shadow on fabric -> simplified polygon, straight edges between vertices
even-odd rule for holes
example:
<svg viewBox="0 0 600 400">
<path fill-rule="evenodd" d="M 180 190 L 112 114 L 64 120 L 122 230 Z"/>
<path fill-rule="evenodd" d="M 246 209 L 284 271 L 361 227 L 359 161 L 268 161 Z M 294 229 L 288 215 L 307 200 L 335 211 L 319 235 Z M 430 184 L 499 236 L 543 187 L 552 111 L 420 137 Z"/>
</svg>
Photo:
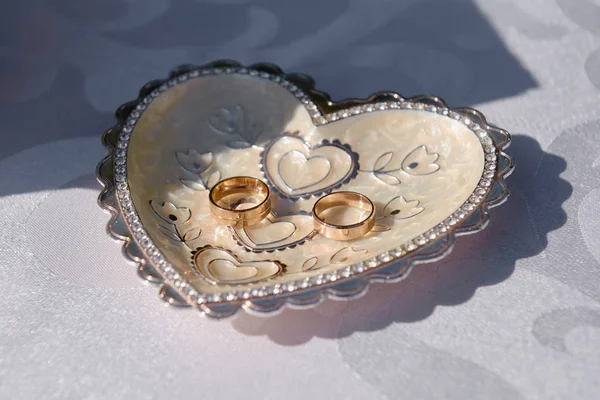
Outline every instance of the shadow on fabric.
<svg viewBox="0 0 600 400">
<path fill-rule="evenodd" d="M 515 135 L 509 152 L 517 161 L 517 168 L 507 181 L 512 192 L 507 203 L 490 211 L 490 224 L 483 232 L 457 238 L 453 252 L 442 261 L 430 264 L 417 265 L 405 280 L 391 284 L 373 284 L 362 298 L 345 302 L 328 300 L 313 310 L 285 310 L 279 315 L 269 318 L 254 317 L 244 313 L 232 322 L 233 328 L 247 335 L 265 335 L 275 342 L 284 345 L 299 345 L 315 337 L 334 339 L 348 336 L 357 331 L 375 331 L 396 323 L 410 323 L 428 318 L 438 306 L 459 306 L 472 298 L 478 288 L 501 283 L 511 276 L 519 260 L 537 255 L 547 247 L 547 234 L 565 225 L 567 218 L 562 204 L 571 196 L 573 189 L 569 182 L 559 176 L 568 166 L 563 158 L 543 151 L 537 141 L 525 135 Z M 530 212 L 531 207 L 547 206 L 547 209 Z"/>
</svg>

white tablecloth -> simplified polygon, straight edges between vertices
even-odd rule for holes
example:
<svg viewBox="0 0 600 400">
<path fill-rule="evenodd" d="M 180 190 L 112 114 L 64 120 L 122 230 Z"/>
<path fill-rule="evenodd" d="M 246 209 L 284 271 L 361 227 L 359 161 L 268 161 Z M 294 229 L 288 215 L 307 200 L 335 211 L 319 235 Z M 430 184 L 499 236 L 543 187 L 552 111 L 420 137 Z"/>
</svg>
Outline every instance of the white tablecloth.
<svg viewBox="0 0 600 400">
<path fill-rule="evenodd" d="M 600 395 L 600 33 L 600 3 L 596 0 L 350 0 L 342 1 L 160 0 L 22 1 L 5 3 L 0 16 L 0 288 L 0 398 L 95 398 L 398 399 L 595 399 Z M 193 310 L 168 308 L 157 298 L 157 288 L 138 280 L 134 266 L 123 259 L 120 247 L 104 233 L 108 216 L 95 203 L 100 188 L 94 177 L 94 166 L 106 154 L 100 143 L 101 133 L 115 122 L 111 112 L 135 95 L 145 81 L 164 76 L 175 64 L 202 63 L 224 57 L 246 62 L 271 61 L 289 71 L 306 72 L 336 99 L 368 95 L 378 90 L 395 90 L 407 96 L 424 93 L 438 95 L 454 106 L 468 105 L 482 110 L 492 122 L 514 133 L 510 152 L 517 160 L 517 170 L 508 181 L 513 192 L 507 204 L 491 212 L 491 225 L 481 234 L 459 238 L 452 254 L 444 261 L 415 268 L 407 281 L 374 285 L 362 299 L 344 303 L 329 301 L 307 312 L 289 310 L 269 319 L 245 315 L 222 321 L 208 320 Z"/>
</svg>

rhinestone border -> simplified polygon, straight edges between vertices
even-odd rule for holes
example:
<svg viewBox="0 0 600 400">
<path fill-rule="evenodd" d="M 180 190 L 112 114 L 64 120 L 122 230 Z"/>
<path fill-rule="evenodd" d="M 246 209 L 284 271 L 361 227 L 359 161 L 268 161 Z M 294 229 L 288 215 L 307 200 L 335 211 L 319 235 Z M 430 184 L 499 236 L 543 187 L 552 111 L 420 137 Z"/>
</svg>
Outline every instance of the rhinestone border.
<svg viewBox="0 0 600 400">
<path fill-rule="evenodd" d="M 165 282 L 181 294 L 189 305 L 203 306 L 216 303 L 249 302 L 269 296 L 278 296 L 303 290 L 321 287 L 331 283 L 367 274 L 374 269 L 388 265 L 409 253 L 413 253 L 442 236 L 448 236 L 479 206 L 489 193 L 494 183 L 500 155 L 509 158 L 497 148 L 487 130 L 472 119 L 449 108 L 401 98 L 395 100 L 363 104 L 327 114 L 322 114 L 316 104 L 296 85 L 280 75 L 243 67 L 198 67 L 170 79 L 140 99 L 123 124 L 119 125 L 119 138 L 112 156 L 116 197 L 121 213 L 131 233 L 131 239 L 135 241 L 162 276 Z M 306 108 L 316 126 L 325 124 L 369 112 L 392 109 L 410 109 L 435 113 L 452 118 L 468 127 L 479 139 L 484 151 L 484 169 L 479 183 L 468 199 L 448 218 L 423 234 L 397 247 L 362 262 L 334 271 L 285 283 L 272 284 L 252 289 L 210 294 L 200 293 L 189 284 L 171 265 L 152 242 L 141 222 L 131 199 L 127 178 L 127 152 L 131 136 L 137 122 L 152 101 L 170 88 L 189 80 L 210 76 L 231 74 L 246 75 L 275 82 L 293 94 Z"/>
</svg>

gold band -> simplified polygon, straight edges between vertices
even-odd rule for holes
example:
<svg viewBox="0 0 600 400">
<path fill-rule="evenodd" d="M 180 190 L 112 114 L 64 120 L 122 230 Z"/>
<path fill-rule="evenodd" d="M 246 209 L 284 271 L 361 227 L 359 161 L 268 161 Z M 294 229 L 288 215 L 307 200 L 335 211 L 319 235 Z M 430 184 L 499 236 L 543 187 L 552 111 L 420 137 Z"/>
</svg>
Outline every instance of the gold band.
<svg viewBox="0 0 600 400">
<path fill-rule="evenodd" d="M 212 215 L 220 222 L 229 226 L 247 226 L 256 224 L 268 216 L 271 210 L 270 195 L 270 189 L 265 183 L 258 179 L 251 177 L 242 176 L 229 178 L 219 182 L 209 191 L 209 204 Z M 246 204 L 252 204 L 252 206 L 247 208 L 239 207 Z"/>
<path fill-rule="evenodd" d="M 329 194 L 320 198 L 314 205 L 312 213 L 313 213 L 314 227 L 321 235 L 331 239 L 344 241 L 355 239 L 364 235 L 370 231 L 373 227 L 375 222 L 375 206 L 368 197 L 358 193 L 345 191 L 342 191 Z M 323 215 L 325 211 L 337 206 L 352 207 L 361 210 L 367 213 L 366 217 L 355 223 L 346 225 L 339 225 L 327 222 Z"/>
</svg>

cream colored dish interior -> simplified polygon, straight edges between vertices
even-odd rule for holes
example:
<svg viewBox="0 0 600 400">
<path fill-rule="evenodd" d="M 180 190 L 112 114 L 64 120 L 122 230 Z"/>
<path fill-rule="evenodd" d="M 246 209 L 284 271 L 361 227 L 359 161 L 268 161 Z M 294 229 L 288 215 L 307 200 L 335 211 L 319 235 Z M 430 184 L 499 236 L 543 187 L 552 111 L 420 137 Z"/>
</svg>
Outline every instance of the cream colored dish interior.
<svg viewBox="0 0 600 400">
<path fill-rule="evenodd" d="M 342 268 L 396 247 L 436 226 L 462 205 L 476 188 L 484 167 L 484 154 L 478 137 L 463 124 L 448 117 L 425 111 L 394 109 L 360 114 L 316 127 L 304 106 L 293 94 L 274 82 L 249 76 L 229 75 L 204 77 L 179 84 L 163 93 L 150 104 L 135 126 L 129 146 L 127 164 L 131 196 L 140 218 L 153 242 L 178 271 L 198 290 L 204 292 L 226 292 L 242 285 L 246 288 L 277 282 L 285 282 Z M 268 183 L 273 192 L 273 214 L 258 225 L 245 228 L 228 228 L 214 220 L 208 209 L 208 189 L 221 179 L 240 175 L 257 177 Z M 349 242 L 330 240 L 315 233 L 310 213 L 316 198 L 332 190 L 348 190 L 367 195 L 377 207 L 377 224 L 369 234 Z M 347 209 L 337 218 L 350 223 L 360 217 L 355 209 Z"/>
</svg>

